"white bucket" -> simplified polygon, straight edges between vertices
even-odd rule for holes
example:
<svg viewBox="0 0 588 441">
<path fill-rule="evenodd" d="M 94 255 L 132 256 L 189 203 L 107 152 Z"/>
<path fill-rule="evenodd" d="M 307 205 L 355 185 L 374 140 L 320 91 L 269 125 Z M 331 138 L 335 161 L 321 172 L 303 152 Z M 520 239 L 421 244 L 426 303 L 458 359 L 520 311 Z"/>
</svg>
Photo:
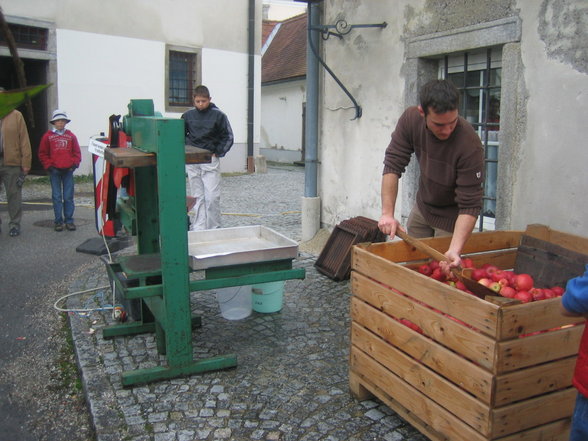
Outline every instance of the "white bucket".
<svg viewBox="0 0 588 441">
<path fill-rule="evenodd" d="M 252 306 L 251 285 L 246 285 L 244 286 L 239 286 L 216 289 L 217 298 L 220 308 L 222 316 L 226 319 L 231 320 L 238 320 L 243 319 L 251 315 L 252 311 Z"/>
<path fill-rule="evenodd" d="M 254 285 L 252 287 L 253 310 L 262 313 L 271 313 L 280 311 L 282 308 L 284 288 L 284 281 L 277 281 Z"/>
</svg>

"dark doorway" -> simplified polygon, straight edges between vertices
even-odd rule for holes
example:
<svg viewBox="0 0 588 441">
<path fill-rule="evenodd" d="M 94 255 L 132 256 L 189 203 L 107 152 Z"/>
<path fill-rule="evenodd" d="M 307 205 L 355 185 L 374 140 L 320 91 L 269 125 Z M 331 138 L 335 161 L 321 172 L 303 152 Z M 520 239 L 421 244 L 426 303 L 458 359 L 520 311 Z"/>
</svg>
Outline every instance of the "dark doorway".
<svg viewBox="0 0 588 441">
<path fill-rule="evenodd" d="M 17 109 L 24 115 L 27 124 L 32 150 L 32 161 L 31 174 L 40 175 L 46 175 L 38 159 L 38 147 L 42 136 L 48 129 L 48 123 L 47 94 L 45 90 L 32 99 L 33 117 L 33 122 L 29 120 L 27 108 L 24 104 Z M 28 86 L 46 84 L 47 80 L 47 72 L 48 62 L 44 60 L 22 59 L 24 66 L 25 74 Z M 11 57 L 0 57 L 0 85 L 7 90 L 19 88 L 13 61 Z"/>
</svg>

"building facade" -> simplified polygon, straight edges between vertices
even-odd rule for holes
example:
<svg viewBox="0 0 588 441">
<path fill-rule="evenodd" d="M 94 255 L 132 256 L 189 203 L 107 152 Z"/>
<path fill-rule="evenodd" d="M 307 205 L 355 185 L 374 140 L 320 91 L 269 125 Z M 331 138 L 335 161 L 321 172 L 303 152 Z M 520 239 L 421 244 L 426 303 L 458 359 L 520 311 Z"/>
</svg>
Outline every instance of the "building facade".
<svg viewBox="0 0 588 441">
<path fill-rule="evenodd" d="M 261 0 L 237 2 L 230 0 L 181 0 L 173 2 L 162 0 L 140 0 L 95 2 L 90 0 L 65 1 L 49 0 L 7 0 L 2 2 L 2 10 L 17 39 L 19 54 L 24 63 L 28 84 L 53 84 L 46 93 L 35 101 L 35 127 L 30 127 L 32 144 L 36 147 L 43 132 L 49 127 L 47 122 L 54 108 L 65 109 L 72 120 L 68 127 L 77 135 L 84 152 L 83 163 L 77 173 L 91 174 L 91 159 L 85 147 L 92 136 L 108 132 L 109 115 L 125 115 L 130 99 L 153 99 L 155 110 L 167 117 L 178 117 L 192 106 L 191 89 L 201 82 L 209 87 L 213 102 L 228 115 L 235 135 L 235 145 L 221 162 L 222 171 L 247 171 L 247 157 L 258 155 L 260 84 Z M 6 89 L 16 88 L 10 55 L 7 46 L 3 43 L 0 47 L 1 82 Z M 249 107 L 251 90 L 253 94 L 253 113 Z M 253 51 L 249 32 L 253 25 Z M 250 83 L 251 71 L 255 80 Z M 252 9 L 255 16 L 250 20 Z"/>
<path fill-rule="evenodd" d="M 320 54 L 361 107 L 362 116 L 355 119 L 356 109 L 342 89 L 323 68 L 320 72 L 318 174 L 322 226 L 332 227 L 345 218 L 361 215 L 378 219 L 381 213 L 380 187 L 384 153 L 397 120 L 407 106 L 416 105 L 419 87 L 430 79 L 450 78 L 462 92 L 461 113 L 478 131 L 486 150 L 486 175 L 484 205 L 479 228 L 524 229 L 527 224 L 541 223 L 566 232 L 583 235 L 588 231 L 588 209 L 585 193 L 588 189 L 588 176 L 585 172 L 586 153 L 584 129 L 588 103 L 588 4 L 582 0 L 473 0 L 454 2 L 431 0 L 425 1 L 336 0 L 327 2 L 313 2 L 321 14 L 322 36 Z M 415 197 L 418 168 L 413 162 L 401 180 L 396 213 L 404 224 Z M 384 23 L 385 27 L 358 26 Z"/>
</svg>

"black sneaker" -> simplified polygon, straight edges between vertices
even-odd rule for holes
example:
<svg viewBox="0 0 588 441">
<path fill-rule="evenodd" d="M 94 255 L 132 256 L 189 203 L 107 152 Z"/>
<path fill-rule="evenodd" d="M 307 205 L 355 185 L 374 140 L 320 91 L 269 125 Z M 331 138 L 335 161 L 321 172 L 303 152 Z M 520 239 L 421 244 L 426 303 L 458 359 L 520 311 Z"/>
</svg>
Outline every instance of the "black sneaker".
<svg viewBox="0 0 588 441">
<path fill-rule="evenodd" d="M 56 223 L 54 227 L 54 230 L 58 232 L 64 231 L 63 230 L 63 224 L 60 224 Z"/>
<path fill-rule="evenodd" d="M 66 223 L 65 226 L 68 231 L 75 231 L 76 229 L 76 227 L 74 223 Z"/>
<path fill-rule="evenodd" d="M 20 231 L 19 228 L 15 227 L 12 227 L 9 232 L 9 234 L 11 237 L 15 237 L 20 235 Z"/>
</svg>

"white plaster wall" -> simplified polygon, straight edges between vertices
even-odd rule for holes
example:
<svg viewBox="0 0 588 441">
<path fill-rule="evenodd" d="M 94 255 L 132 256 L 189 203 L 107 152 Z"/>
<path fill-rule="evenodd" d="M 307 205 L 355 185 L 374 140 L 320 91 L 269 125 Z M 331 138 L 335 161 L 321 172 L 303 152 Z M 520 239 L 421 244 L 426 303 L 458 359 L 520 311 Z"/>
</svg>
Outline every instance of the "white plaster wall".
<svg viewBox="0 0 588 441">
<path fill-rule="evenodd" d="M 273 148 L 283 150 L 302 151 L 303 123 L 302 119 L 303 105 L 306 99 L 305 90 L 305 80 L 295 81 L 265 86 L 262 87 L 261 108 L 261 138 L 260 147 L 265 148 Z"/>
<path fill-rule="evenodd" d="M 332 37 L 323 43 L 326 53 L 326 62 L 362 107 L 362 117 L 354 120 L 355 112 L 351 101 L 328 74 L 321 68 L 321 75 L 325 90 L 320 110 L 322 122 L 319 135 L 319 193 L 322 204 L 322 223 L 332 227 L 348 217 L 363 216 L 378 219 L 380 214 L 380 185 L 384 152 L 389 142 L 391 132 L 403 109 L 404 82 L 402 76 L 404 47 L 401 41 L 403 25 L 402 16 L 398 14 L 411 1 L 383 2 L 376 0 L 368 0 L 361 2 L 338 2 L 337 7 L 328 7 L 322 23 L 333 24 L 342 17 L 350 24 L 387 22 L 388 26 L 384 29 L 372 28 L 353 30 L 341 40 Z"/>
<path fill-rule="evenodd" d="M 380 184 L 383 156 L 395 124 L 405 107 L 405 88 L 408 80 L 402 64 L 407 60 L 404 48 L 405 31 L 416 20 L 427 21 L 430 14 L 426 2 L 365 0 L 361 2 L 343 0 L 324 4 L 326 11 L 321 23 L 332 24 L 342 17 L 350 24 L 388 22 L 388 27 L 382 30 L 367 28 L 353 30 L 341 40 L 334 38 L 322 42 L 327 62 L 363 108 L 363 115 L 359 120 L 349 121 L 355 114 L 350 101 L 330 76 L 321 67 L 321 77 L 324 92 L 321 96 L 319 146 L 319 194 L 322 199 L 321 223 L 332 227 L 342 220 L 353 216 L 362 215 L 376 219 L 380 216 Z M 511 187 L 510 224 L 503 228 L 524 229 L 528 224 L 542 223 L 563 231 L 585 236 L 588 229 L 588 206 L 585 195 L 588 188 L 585 117 L 588 112 L 588 76 L 567 63 L 547 56 L 544 41 L 539 38 L 539 14 L 542 3 L 519 0 L 513 10 L 520 15 L 523 26 L 521 47 L 524 83 L 528 97 L 525 115 L 512 115 L 519 120 L 522 141 L 518 152 L 512 152 L 509 166 L 513 168 Z M 565 0 L 564 6 L 582 8 L 583 0 Z M 572 28 L 565 31 L 575 33 L 587 30 Z M 400 196 L 396 208 L 402 212 Z M 567 24 L 560 16 L 559 26 Z M 561 40 L 560 47 L 566 48 L 566 41 Z"/>
<path fill-rule="evenodd" d="M 521 155 L 517 161 L 516 181 L 513 187 L 512 228 L 523 229 L 528 223 L 542 223 L 556 229 L 588 237 L 588 206 L 586 194 L 588 190 L 588 155 L 586 137 L 586 116 L 588 112 L 588 75 L 575 70 L 568 64 L 546 57 L 544 43 L 538 37 L 538 17 L 540 2 L 520 2 L 523 27 L 522 47 L 525 81 L 529 97 L 527 104 L 527 126 Z"/>
<path fill-rule="evenodd" d="M 165 44 L 160 42 L 57 29 L 58 106 L 66 110 L 72 120 L 68 127 L 77 135 L 84 154 L 83 162 L 78 172 L 82 174 L 91 173 L 91 157 L 87 152 L 88 138 L 101 132 L 108 133 L 108 117 L 112 114 L 126 115 L 128 102 L 132 99 L 153 99 L 155 110 L 167 117 L 181 117 L 180 113 L 164 113 L 165 71 Z M 247 54 L 205 48 L 202 53 L 203 63 L 203 83 L 209 86 L 214 101 L 228 116 L 235 135 L 235 145 L 222 161 L 222 169 L 227 172 L 246 171 L 247 113 Z M 259 139 L 258 128 L 253 142 Z"/>
<path fill-rule="evenodd" d="M 232 51 L 247 52 L 248 1 L 219 0 L 102 0 L 2 0 L 2 9 L 5 14 L 44 20 L 53 21 L 58 28 L 152 40 L 165 41 L 171 44 L 207 47 Z M 256 15 L 261 18 L 261 0 L 256 0 Z M 261 32 L 260 28 L 256 30 L 258 40 Z"/>
<path fill-rule="evenodd" d="M 91 173 L 91 157 L 87 152 L 88 139 L 102 131 L 108 134 L 108 117 L 113 114 L 127 115 L 127 104 L 132 99 L 153 99 L 156 112 L 164 109 L 164 82 L 165 45 L 160 42 L 59 29 L 56 33 L 57 45 L 57 75 L 58 107 L 66 110 L 72 122 L 68 126 L 76 135 L 84 153 L 83 163 L 77 173 L 86 174 Z"/>
</svg>

